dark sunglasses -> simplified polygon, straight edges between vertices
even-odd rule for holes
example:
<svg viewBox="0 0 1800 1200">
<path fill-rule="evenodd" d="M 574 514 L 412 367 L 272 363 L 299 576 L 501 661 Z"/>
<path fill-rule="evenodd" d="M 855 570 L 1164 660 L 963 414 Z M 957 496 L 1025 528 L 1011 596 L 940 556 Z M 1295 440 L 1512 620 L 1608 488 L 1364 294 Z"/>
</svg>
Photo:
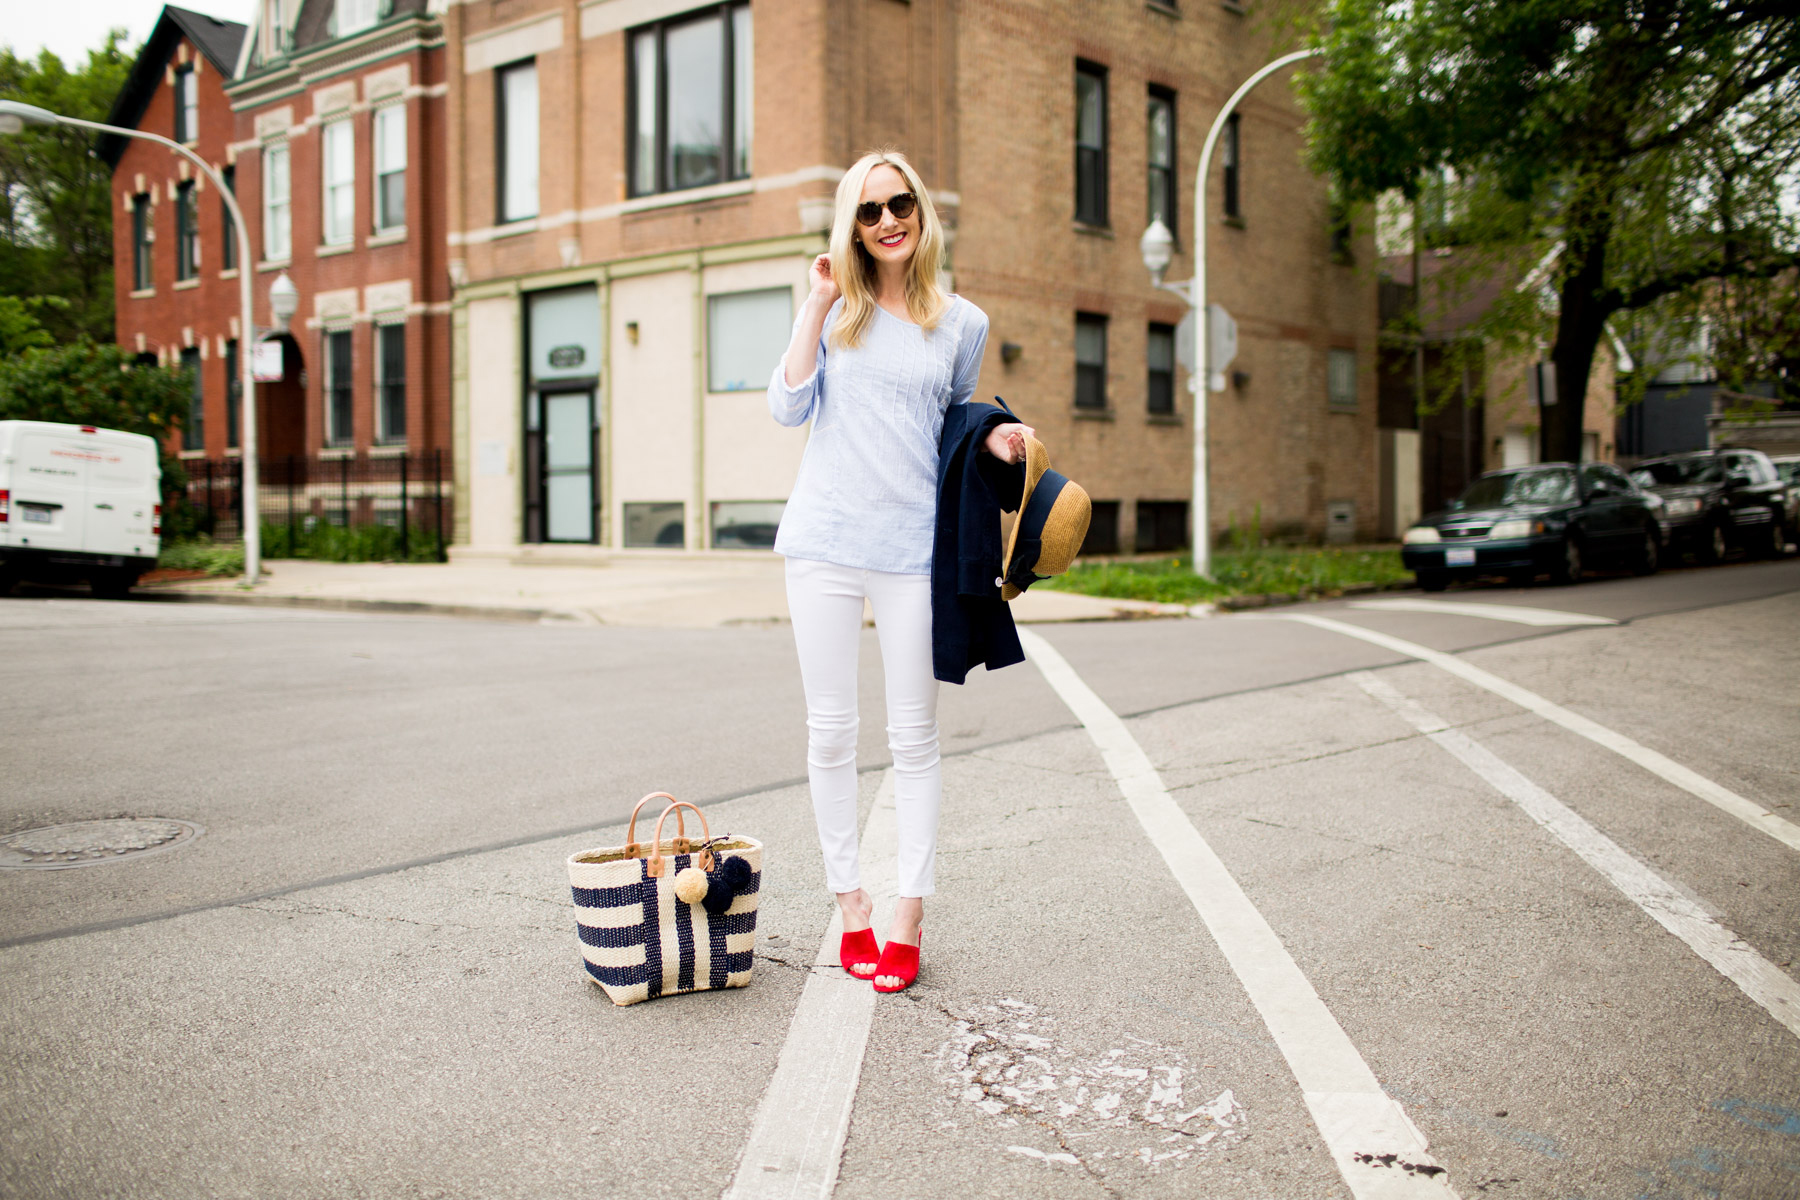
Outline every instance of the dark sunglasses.
<svg viewBox="0 0 1800 1200">
<path fill-rule="evenodd" d="M 884 206 L 897 220 L 903 220 L 912 215 L 918 203 L 916 195 L 910 192 L 905 192 L 894 195 L 884 202 L 869 201 L 860 203 L 856 210 L 856 218 L 859 224 L 866 227 L 874 227 L 880 220 L 881 212 Z"/>
</svg>

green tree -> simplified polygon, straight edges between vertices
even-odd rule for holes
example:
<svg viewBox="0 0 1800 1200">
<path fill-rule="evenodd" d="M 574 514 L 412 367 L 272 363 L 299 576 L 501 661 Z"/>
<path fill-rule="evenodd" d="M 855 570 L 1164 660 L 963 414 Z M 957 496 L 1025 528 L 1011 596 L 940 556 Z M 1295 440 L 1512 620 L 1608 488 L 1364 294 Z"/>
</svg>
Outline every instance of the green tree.
<svg viewBox="0 0 1800 1200">
<path fill-rule="evenodd" d="M 54 344 L 54 338 L 39 319 L 38 314 L 47 308 L 62 308 L 67 304 L 58 297 L 37 296 L 25 298 L 10 295 L 0 295 L 0 358 L 20 353 L 28 349 L 48 347 Z"/>
<path fill-rule="evenodd" d="M 92 154 L 93 135 L 67 126 L 33 127 L 0 139 L 0 295 L 64 297 L 67 307 L 42 313 L 43 324 L 58 341 L 82 336 L 109 342 L 114 335 L 112 204 L 110 175 L 105 163 Z M 90 51 L 85 65 L 72 70 L 47 49 L 34 60 L 18 58 L 10 48 L 0 47 L 0 98 L 15 99 L 73 117 L 103 122 L 128 76 L 132 59 L 120 48 L 124 30 L 114 30 L 99 50 Z"/>
<path fill-rule="evenodd" d="M 80 341 L 0 358 L 0 420 L 22 419 L 93 425 L 149 435 L 162 443 L 185 414 L 192 394 L 192 379 L 185 370 L 133 364 L 128 353 L 116 345 Z"/>
<path fill-rule="evenodd" d="M 1457 176 L 1454 239 L 1488 253 L 1487 269 L 1524 283 L 1538 263 L 1549 306 L 1508 302 L 1495 308 L 1488 332 L 1510 331 L 1516 343 L 1547 337 L 1561 403 L 1543 410 L 1542 441 L 1546 459 L 1580 458 L 1582 403 L 1596 350 L 1616 316 L 1667 317 L 1725 304 L 1747 288 L 1762 297 L 1787 286 L 1800 262 L 1797 168 L 1800 164 L 1800 23 L 1789 0 L 1332 0 L 1314 39 L 1326 53 L 1318 71 L 1300 81 L 1315 165 L 1332 173 L 1352 198 L 1367 200 L 1393 188 L 1416 197 L 1429 180 Z M 1515 295 L 1536 296 L 1536 283 Z"/>
</svg>

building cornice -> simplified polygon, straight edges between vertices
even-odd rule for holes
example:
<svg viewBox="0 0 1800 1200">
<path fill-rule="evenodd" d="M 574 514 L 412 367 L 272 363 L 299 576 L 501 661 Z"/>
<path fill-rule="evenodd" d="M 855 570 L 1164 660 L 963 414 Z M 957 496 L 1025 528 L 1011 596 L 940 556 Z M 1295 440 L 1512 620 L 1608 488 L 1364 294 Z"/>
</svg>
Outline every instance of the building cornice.
<svg viewBox="0 0 1800 1200">
<path fill-rule="evenodd" d="M 273 98 L 260 94 L 264 88 L 303 87 L 399 53 L 440 48 L 445 44 L 441 20 L 425 14 L 404 14 L 360 33 L 297 51 L 265 69 L 225 84 L 225 92 L 234 99 L 233 110 L 240 110 Z"/>
<path fill-rule="evenodd" d="M 784 257 L 813 257 L 827 246 L 826 234 L 816 233 L 763 238 L 624 258 L 573 267 L 558 267 L 462 284 L 454 289 L 454 304 L 461 305 L 476 300 L 513 297 L 525 292 L 586 283 L 595 283 L 678 270 L 700 270 L 707 267 Z"/>
</svg>

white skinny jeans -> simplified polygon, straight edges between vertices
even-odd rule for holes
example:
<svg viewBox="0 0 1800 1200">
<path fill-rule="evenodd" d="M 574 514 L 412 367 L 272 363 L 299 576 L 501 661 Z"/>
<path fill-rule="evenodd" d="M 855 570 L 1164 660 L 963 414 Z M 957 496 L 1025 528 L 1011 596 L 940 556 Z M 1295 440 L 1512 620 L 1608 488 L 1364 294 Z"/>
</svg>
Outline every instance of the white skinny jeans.
<svg viewBox="0 0 1800 1200">
<path fill-rule="evenodd" d="M 790 557 L 786 562 L 787 593 L 808 711 L 808 775 L 829 888 L 836 894 L 860 889 L 856 755 L 858 732 L 857 683 L 859 645 L 865 596 L 873 609 L 884 666 L 889 742 L 896 779 L 899 896 L 924 897 L 934 892 L 935 845 L 942 789 L 936 709 L 938 685 L 933 672 L 929 575 L 895 574 Z"/>
</svg>

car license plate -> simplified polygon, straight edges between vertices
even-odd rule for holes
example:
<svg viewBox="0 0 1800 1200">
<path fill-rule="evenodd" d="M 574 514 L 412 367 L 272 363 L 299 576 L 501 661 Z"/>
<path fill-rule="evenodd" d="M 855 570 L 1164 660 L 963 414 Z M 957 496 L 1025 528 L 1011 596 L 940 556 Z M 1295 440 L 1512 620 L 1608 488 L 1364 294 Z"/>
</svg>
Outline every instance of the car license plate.
<svg viewBox="0 0 1800 1200">
<path fill-rule="evenodd" d="M 26 522 L 53 523 L 53 509 L 28 505 L 21 505 L 21 518 Z"/>
<path fill-rule="evenodd" d="M 1476 550 L 1472 547 L 1455 547 L 1446 549 L 1446 566 L 1451 567 L 1463 567 L 1474 566 L 1476 559 Z"/>
</svg>

